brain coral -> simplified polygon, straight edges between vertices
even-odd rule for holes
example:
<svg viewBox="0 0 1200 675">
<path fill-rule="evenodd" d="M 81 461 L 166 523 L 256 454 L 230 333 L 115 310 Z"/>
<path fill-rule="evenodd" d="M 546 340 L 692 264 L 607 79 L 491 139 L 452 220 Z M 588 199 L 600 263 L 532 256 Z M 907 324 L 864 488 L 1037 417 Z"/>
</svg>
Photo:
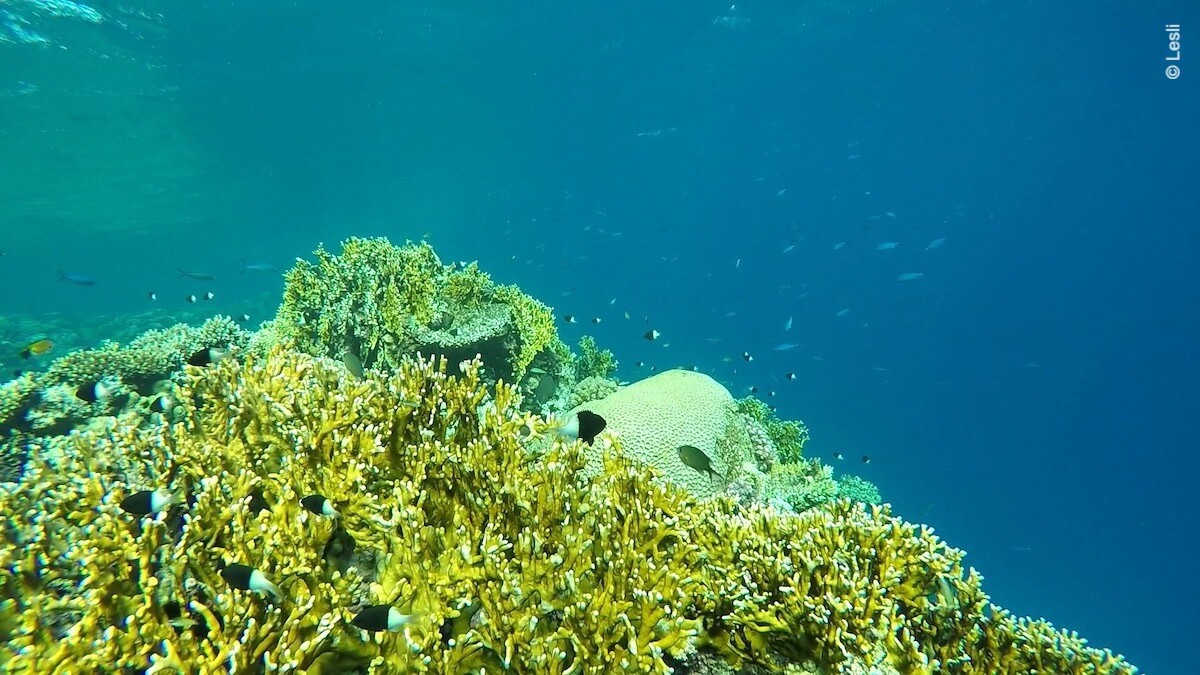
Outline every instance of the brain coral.
<svg viewBox="0 0 1200 675">
<path fill-rule="evenodd" d="M 681 445 L 692 445 L 704 451 L 712 461 L 715 471 L 728 479 L 750 455 L 749 439 L 734 407 L 734 399 L 724 387 L 709 376 L 688 370 L 674 369 L 632 384 L 600 400 L 577 406 L 568 415 L 584 408 L 600 415 L 607 421 L 607 431 L 617 437 L 621 449 L 628 455 L 652 466 L 672 481 L 683 486 L 696 497 L 706 498 L 724 493 L 727 482 L 684 465 L 676 452 Z M 728 439 L 744 437 L 747 443 L 730 443 Z M 593 461 L 594 467 L 599 465 L 598 455 Z"/>
</svg>

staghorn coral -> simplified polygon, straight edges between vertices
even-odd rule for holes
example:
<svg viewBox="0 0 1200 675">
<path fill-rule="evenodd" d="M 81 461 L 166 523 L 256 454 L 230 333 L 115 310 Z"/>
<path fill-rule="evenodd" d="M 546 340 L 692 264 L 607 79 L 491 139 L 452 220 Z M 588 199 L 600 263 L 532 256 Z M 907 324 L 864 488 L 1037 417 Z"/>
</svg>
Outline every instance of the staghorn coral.
<svg viewBox="0 0 1200 675">
<path fill-rule="evenodd" d="M 600 437 L 601 471 L 590 475 L 582 444 L 554 442 L 538 457 L 525 449 L 546 435 L 546 424 L 517 410 L 516 388 L 500 384 L 488 395 L 476 360 L 451 377 L 446 362 L 406 362 L 388 379 L 354 380 L 328 361 L 277 351 L 189 373 L 181 388 L 181 422 L 150 428 L 118 421 L 69 439 L 76 452 L 60 453 L 53 466 L 36 457 L 23 484 L 0 494 L 0 524 L 7 544 L 0 549 L 0 668 L 12 673 L 120 671 L 195 673 L 298 671 L 313 673 L 487 672 L 550 673 L 668 672 L 680 660 L 715 662 L 756 672 L 843 672 L 851 663 L 908 673 L 979 672 L 1133 673 L 1126 662 L 1038 621 L 1016 620 L 990 607 L 978 574 L 962 567 L 962 553 L 946 546 L 929 531 L 897 520 L 884 508 L 864 509 L 844 501 L 794 517 L 721 499 L 701 503 L 621 455 L 609 436 Z M 137 519 L 117 506 L 128 493 L 151 487 L 171 488 L 187 511 Z M 414 621 L 399 632 L 368 634 L 348 623 L 357 608 L 383 602 L 413 613 Z M 229 587 L 217 570 L 230 562 L 253 566 L 276 582 L 285 596 L 279 602 Z M 348 566 L 331 566 L 325 550 L 340 528 L 364 551 Z M 328 496 L 342 515 L 336 520 L 304 512 L 297 500 L 313 493 Z"/>
<path fill-rule="evenodd" d="M 520 379 L 538 356 L 545 354 L 550 366 L 562 352 L 549 308 L 510 286 L 498 286 L 474 263 L 461 267 L 443 265 L 431 246 L 424 242 L 394 247 L 386 238 L 350 238 L 343 242 L 340 255 L 334 255 L 321 246 L 315 251 L 316 263 L 300 260 L 285 275 L 284 300 L 268 329 L 275 340 L 313 355 L 338 357 L 347 350 L 358 355 L 365 365 L 391 369 L 418 352 L 442 354 L 455 361 L 480 354 L 494 378 Z"/>
<path fill-rule="evenodd" d="M 779 500 L 785 503 L 795 512 L 802 512 L 814 507 L 831 501 L 839 496 L 837 483 L 833 480 L 831 468 L 823 465 L 815 460 L 802 460 L 797 462 L 776 465 L 765 477 L 763 495 L 768 501 Z"/>
</svg>

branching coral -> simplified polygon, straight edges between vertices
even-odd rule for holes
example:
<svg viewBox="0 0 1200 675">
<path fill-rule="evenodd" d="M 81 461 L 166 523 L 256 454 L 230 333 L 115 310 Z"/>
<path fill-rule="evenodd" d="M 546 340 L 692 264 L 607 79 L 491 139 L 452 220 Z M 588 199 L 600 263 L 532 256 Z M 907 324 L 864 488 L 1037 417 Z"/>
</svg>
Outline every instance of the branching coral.
<svg viewBox="0 0 1200 675">
<path fill-rule="evenodd" d="M 315 263 L 301 260 L 285 275 L 284 301 L 269 329 L 279 340 L 309 354 L 338 357 L 347 350 L 358 355 L 366 365 L 392 369 L 417 352 L 443 354 L 453 361 L 480 354 L 495 378 L 520 379 L 538 355 L 556 355 L 558 339 L 550 309 L 511 286 L 497 286 L 473 263 L 461 268 L 443 264 L 428 243 L 394 246 L 385 238 L 352 238 L 343 242 L 340 256 L 318 247 Z"/>
<path fill-rule="evenodd" d="M 466 362 L 451 376 L 446 360 L 402 363 L 387 379 L 354 379 L 330 361 L 280 351 L 190 371 L 180 388 L 180 422 L 151 428 L 122 421 L 72 438 L 75 449 L 52 465 L 36 457 L 25 482 L 0 494 L 0 523 L 8 544 L 0 549 L 0 667 L 13 673 L 121 671 L 196 673 L 287 671 L 316 673 L 487 672 L 553 673 L 668 672 L 676 660 L 702 649 L 735 666 L 783 673 L 790 662 L 813 661 L 828 669 L 866 660 L 905 672 L 1133 672 L 1127 664 L 1041 622 L 1016 621 L 990 609 L 978 575 L 961 567 L 962 554 L 885 511 L 841 502 L 794 517 L 721 499 L 701 502 L 620 454 L 610 435 L 595 439 L 601 470 L 590 474 L 581 442 L 550 441 L 545 423 L 520 411 L 514 386 L 485 387 L 478 362 Z M 361 608 L 389 604 L 414 618 L 397 632 L 366 633 L 349 622 Z M 279 601 L 231 586 L 220 570 L 229 564 L 250 566 L 282 589 Z M 170 490 L 178 506 L 156 516 L 135 516 L 120 507 L 126 496 L 145 489 Z M 336 519 L 303 510 L 301 496 L 325 495 L 341 514 Z M 354 541 L 357 552 L 339 565 L 331 561 L 330 542 Z"/>
<path fill-rule="evenodd" d="M 786 463 L 800 461 L 803 455 L 803 448 L 809 437 L 809 432 L 803 422 L 779 419 L 763 401 L 753 397 L 746 397 L 737 401 L 738 411 L 748 418 L 762 425 L 775 448 L 779 461 Z"/>
<path fill-rule="evenodd" d="M 594 337 L 585 335 L 580 339 L 579 346 L 580 353 L 575 365 L 576 369 L 576 378 L 581 381 L 591 377 L 608 378 L 618 369 L 618 363 L 613 353 L 609 349 L 601 350 L 597 347 Z"/>
</svg>

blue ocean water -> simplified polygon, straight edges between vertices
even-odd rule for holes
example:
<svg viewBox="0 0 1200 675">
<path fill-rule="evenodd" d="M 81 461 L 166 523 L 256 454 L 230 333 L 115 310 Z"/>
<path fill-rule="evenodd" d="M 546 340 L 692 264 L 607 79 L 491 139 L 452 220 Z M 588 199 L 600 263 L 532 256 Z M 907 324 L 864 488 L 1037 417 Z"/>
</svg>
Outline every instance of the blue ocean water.
<svg viewBox="0 0 1200 675">
<path fill-rule="evenodd" d="M 1190 610 L 1200 597 L 1191 581 L 1200 529 L 1189 510 L 1195 482 L 1200 282 L 1198 267 L 1200 58 L 1190 59 L 1190 27 L 1200 27 L 1200 7 L 1188 2 L 984 2 L 512 3 L 448 8 L 407 3 L 89 3 L 10 0 L 0 10 L 0 308 L 5 317 L 61 313 L 79 324 L 148 307 L 147 291 L 158 292 L 158 311 L 270 315 L 283 284 L 277 274 L 241 273 L 241 258 L 280 266 L 351 235 L 430 240 L 445 260 L 469 260 L 581 321 L 561 328 L 568 344 L 589 333 L 617 353 L 625 380 L 662 368 L 695 365 L 742 395 L 753 385 L 787 418 L 803 418 L 813 432 L 809 453 L 877 483 L 901 517 L 930 524 L 982 572 L 994 601 L 1018 614 L 1045 617 L 1155 674 L 1195 672 Z M 1169 23 L 1184 30 L 1179 80 L 1166 78 Z M 91 275 L 98 283 L 86 288 L 57 281 L 59 270 Z M 216 274 L 213 283 L 177 278 L 180 269 Z M 209 291 L 215 299 L 193 307 L 184 297 Z"/>
</svg>

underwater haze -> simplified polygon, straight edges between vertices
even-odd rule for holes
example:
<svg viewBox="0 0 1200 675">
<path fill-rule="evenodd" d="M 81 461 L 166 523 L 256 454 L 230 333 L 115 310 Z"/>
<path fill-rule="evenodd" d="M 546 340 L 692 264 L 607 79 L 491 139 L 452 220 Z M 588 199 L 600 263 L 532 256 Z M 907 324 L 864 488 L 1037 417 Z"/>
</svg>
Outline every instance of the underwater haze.
<svg viewBox="0 0 1200 675">
<path fill-rule="evenodd" d="M 294 259 L 356 235 L 431 242 L 444 260 L 468 260 L 553 307 L 566 344 L 587 333 L 617 354 L 623 381 L 677 366 L 708 372 L 738 397 L 752 392 L 812 431 L 806 455 L 873 481 L 901 518 L 930 525 L 984 575 L 992 600 L 1016 614 L 1047 618 L 1155 675 L 1196 673 L 1193 627 L 1200 526 L 1191 511 L 1200 464 L 1195 420 L 1200 410 L 1200 132 L 1200 5 L 1187 1 L 866 1 L 358 3 L 8 0 L 0 6 L 0 310 L 17 347 L 39 336 L 11 331 L 14 325 L 55 325 L 56 350 L 97 346 L 99 330 L 129 315 L 149 317 L 136 331 L 220 313 L 270 319 Z M 1183 46 L 1175 62 L 1165 26 L 1180 24 Z M 6 370 L 33 367 L 14 352 L 0 356 Z"/>
</svg>

